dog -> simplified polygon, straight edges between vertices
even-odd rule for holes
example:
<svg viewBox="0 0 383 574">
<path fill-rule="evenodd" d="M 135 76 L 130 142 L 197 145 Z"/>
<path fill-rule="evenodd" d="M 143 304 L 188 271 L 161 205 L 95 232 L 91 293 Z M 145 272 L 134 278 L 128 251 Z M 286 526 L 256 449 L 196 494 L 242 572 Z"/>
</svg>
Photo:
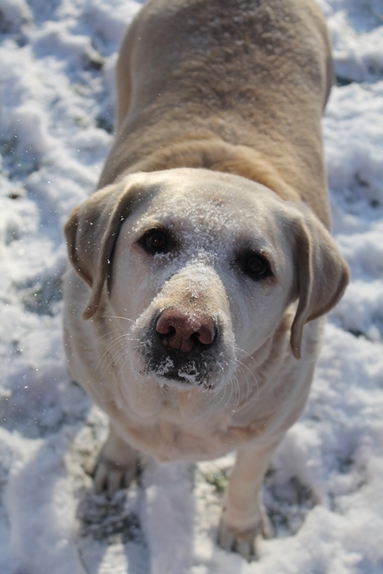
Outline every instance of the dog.
<svg viewBox="0 0 383 574">
<path fill-rule="evenodd" d="M 236 450 L 236 461 L 229 479 L 218 536 L 219 545 L 250 560 L 256 555 L 256 536 L 271 534 L 259 491 L 272 454 L 305 406 L 321 344 L 324 316 L 339 301 L 349 280 L 349 271 L 329 233 L 330 221 L 320 121 L 332 84 L 331 48 L 324 19 L 314 0 L 148 0 L 132 23 L 121 45 L 117 67 L 117 106 L 116 135 L 96 192 L 72 212 L 65 227 L 70 266 L 64 281 L 64 330 L 66 351 L 71 374 L 110 418 L 110 432 L 98 458 L 94 475 L 95 489 L 111 495 L 134 478 L 139 452 L 163 461 L 211 459 Z"/>
</svg>

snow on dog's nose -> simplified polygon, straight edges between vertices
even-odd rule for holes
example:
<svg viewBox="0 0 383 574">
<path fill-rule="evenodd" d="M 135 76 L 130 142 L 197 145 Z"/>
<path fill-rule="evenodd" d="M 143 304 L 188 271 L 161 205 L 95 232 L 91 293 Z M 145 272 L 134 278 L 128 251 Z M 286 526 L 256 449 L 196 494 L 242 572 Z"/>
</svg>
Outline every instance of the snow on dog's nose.
<svg viewBox="0 0 383 574">
<path fill-rule="evenodd" d="M 156 332 L 160 335 L 163 346 L 171 348 L 185 354 L 196 353 L 205 349 L 214 342 L 216 335 L 216 330 L 212 318 L 204 313 L 195 311 L 189 312 L 174 308 L 170 308 L 163 311 L 157 321 L 156 326 Z"/>
</svg>

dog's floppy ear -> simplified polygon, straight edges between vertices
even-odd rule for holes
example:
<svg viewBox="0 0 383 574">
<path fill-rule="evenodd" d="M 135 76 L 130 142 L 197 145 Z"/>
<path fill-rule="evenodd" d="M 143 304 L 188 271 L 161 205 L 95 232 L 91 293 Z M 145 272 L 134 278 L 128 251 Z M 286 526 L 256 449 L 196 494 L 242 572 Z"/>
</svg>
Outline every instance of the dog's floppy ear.
<svg viewBox="0 0 383 574">
<path fill-rule="evenodd" d="M 110 185 L 95 193 L 73 210 L 64 228 L 67 243 L 69 258 L 75 270 L 91 289 L 91 294 L 86 308 L 83 313 L 83 319 L 90 319 L 97 310 L 105 281 L 111 269 L 110 264 L 114 247 L 121 225 L 136 203 L 140 201 L 143 190 L 143 186 L 128 178 L 119 183 Z"/>
<path fill-rule="evenodd" d="M 349 281 L 350 274 L 348 266 L 340 254 L 329 232 L 309 210 L 305 211 L 294 223 L 294 247 L 296 282 L 296 293 L 299 299 L 296 315 L 292 324 L 290 342 L 292 351 L 296 359 L 300 359 L 303 327 L 307 322 L 315 319 L 327 313 L 340 299 Z"/>
</svg>

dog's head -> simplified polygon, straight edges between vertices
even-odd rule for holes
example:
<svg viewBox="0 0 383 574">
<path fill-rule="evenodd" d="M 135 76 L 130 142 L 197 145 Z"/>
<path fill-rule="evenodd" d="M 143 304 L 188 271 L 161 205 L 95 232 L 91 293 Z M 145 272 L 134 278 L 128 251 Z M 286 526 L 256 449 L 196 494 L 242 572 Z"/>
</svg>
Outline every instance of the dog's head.
<svg viewBox="0 0 383 574">
<path fill-rule="evenodd" d="M 182 388 L 191 385 L 206 389 L 216 389 L 232 378 L 238 357 L 256 352 L 275 332 L 287 307 L 297 299 L 298 303 L 291 331 L 291 350 L 298 360 L 301 352 L 302 333 L 305 323 L 327 313 L 340 299 L 348 280 L 348 270 L 328 232 L 307 207 L 283 201 L 265 187 L 240 177 L 201 169 L 175 169 L 167 171 L 134 174 L 96 193 L 74 210 L 65 228 L 71 262 L 82 279 L 90 286 L 90 299 L 82 318 L 97 320 L 101 298 L 106 298 L 112 314 L 126 332 L 126 358 L 137 377 L 153 377 L 159 384 Z"/>
</svg>

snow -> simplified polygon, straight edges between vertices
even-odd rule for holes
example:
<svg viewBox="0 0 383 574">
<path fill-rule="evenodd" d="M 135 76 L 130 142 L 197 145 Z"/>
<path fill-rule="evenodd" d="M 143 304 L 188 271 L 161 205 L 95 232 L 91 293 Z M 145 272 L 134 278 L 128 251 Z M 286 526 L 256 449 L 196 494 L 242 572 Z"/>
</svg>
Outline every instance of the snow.
<svg viewBox="0 0 383 574">
<path fill-rule="evenodd" d="M 107 419 L 69 378 L 63 357 L 61 326 L 61 277 L 67 263 L 61 228 L 71 208 L 84 199 L 94 187 L 112 139 L 114 87 L 113 76 L 119 39 L 141 4 L 133 0 L 0 0 L 0 316 L 0 421 L 0 574 L 182 574 L 303 574 L 380 574 L 383 570 L 383 357 L 383 0 L 320 0 L 332 34 L 338 85 L 333 90 L 323 124 L 335 239 L 352 270 L 352 281 L 342 301 L 331 314 L 326 328 L 324 345 L 309 402 L 302 418 L 289 432 L 275 456 L 266 479 L 264 498 L 276 533 L 272 540 L 259 540 L 259 561 L 248 564 L 237 555 L 225 553 L 215 543 L 223 490 L 233 457 L 197 464 L 148 462 L 137 484 L 108 503 L 105 498 L 92 494 L 89 471 L 107 431 Z"/>
</svg>

